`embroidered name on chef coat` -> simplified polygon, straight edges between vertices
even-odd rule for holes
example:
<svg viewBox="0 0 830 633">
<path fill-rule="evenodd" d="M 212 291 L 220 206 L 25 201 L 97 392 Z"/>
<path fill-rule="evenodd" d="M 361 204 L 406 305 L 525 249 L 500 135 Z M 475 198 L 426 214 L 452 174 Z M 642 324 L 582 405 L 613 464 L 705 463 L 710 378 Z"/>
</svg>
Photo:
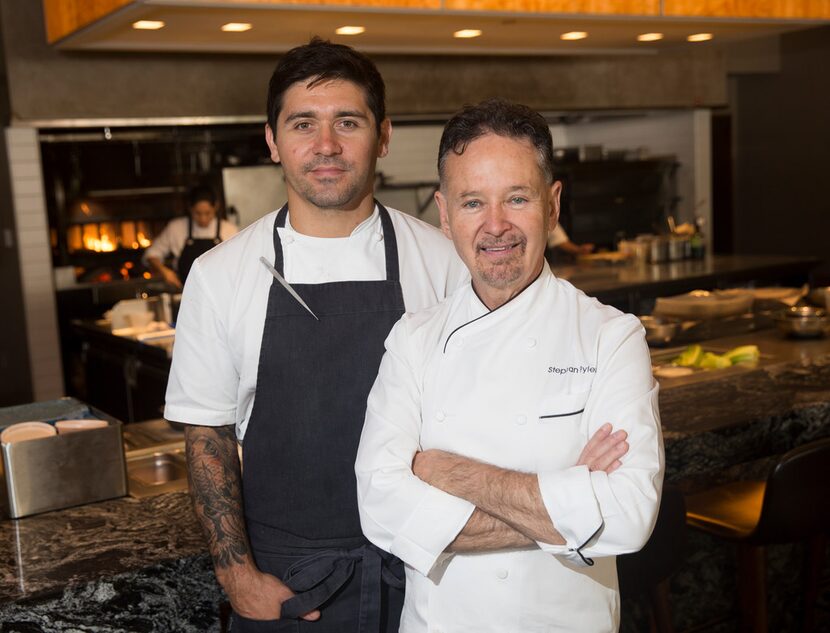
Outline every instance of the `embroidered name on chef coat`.
<svg viewBox="0 0 830 633">
<path fill-rule="evenodd" d="M 575 374 L 592 374 L 596 373 L 596 366 L 582 365 L 584 366 L 549 366 L 547 369 L 547 373 L 556 375 Z"/>
</svg>

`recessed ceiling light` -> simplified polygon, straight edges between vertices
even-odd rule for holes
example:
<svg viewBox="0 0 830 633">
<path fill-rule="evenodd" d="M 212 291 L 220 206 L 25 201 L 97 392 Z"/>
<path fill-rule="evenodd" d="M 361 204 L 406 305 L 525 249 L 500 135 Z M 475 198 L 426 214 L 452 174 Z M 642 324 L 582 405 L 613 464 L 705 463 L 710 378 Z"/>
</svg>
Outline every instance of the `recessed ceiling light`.
<svg viewBox="0 0 830 633">
<path fill-rule="evenodd" d="M 144 20 L 140 20 L 133 23 L 132 26 L 134 29 L 145 30 L 157 30 L 163 28 L 166 24 L 162 21 Z"/>
<path fill-rule="evenodd" d="M 698 33 L 687 36 L 687 40 L 691 42 L 699 42 L 708 41 L 714 38 L 712 33 Z"/>
<path fill-rule="evenodd" d="M 478 37 L 482 35 L 482 31 L 478 29 L 463 29 L 457 31 L 453 33 L 453 37 L 458 38 L 466 39 Z"/>
<path fill-rule="evenodd" d="M 357 35 L 361 34 L 365 32 L 365 27 L 361 26 L 350 26 L 342 26 L 336 29 L 336 34 L 341 35 Z"/>
<path fill-rule="evenodd" d="M 567 32 L 560 35 L 560 39 L 565 40 L 579 40 L 584 39 L 588 37 L 588 33 L 583 31 L 570 31 L 572 32 Z"/>
<path fill-rule="evenodd" d="M 644 33 L 637 36 L 637 40 L 643 42 L 649 42 L 662 40 L 664 36 L 662 33 Z"/>
<path fill-rule="evenodd" d="M 252 24 L 248 23 L 242 23 L 230 22 L 232 23 L 227 23 L 221 26 L 221 30 L 225 32 L 244 32 L 252 29 Z"/>
</svg>

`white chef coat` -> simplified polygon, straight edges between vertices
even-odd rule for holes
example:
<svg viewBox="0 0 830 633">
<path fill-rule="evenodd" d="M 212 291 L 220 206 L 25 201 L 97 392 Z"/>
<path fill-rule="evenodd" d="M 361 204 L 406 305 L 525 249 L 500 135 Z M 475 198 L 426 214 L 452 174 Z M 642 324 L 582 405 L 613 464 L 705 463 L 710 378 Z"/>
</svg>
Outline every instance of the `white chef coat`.
<svg viewBox="0 0 830 633">
<path fill-rule="evenodd" d="M 258 364 L 269 291 L 274 278 L 259 259 L 261 255 L 273 264 L 275 257 L 273 239 L 276 211 L 265 216 L 196 260 L 187 278 L 177 322 L 171 370 L 167 388 L 164 416 L 170 420 L 208 426 L 236 423 L 238 439 L 242 439 L 252 409 L 256 387 Z M 278 229 L 284 254 L 284 276 L 289 283 L 313 284 L 351 280 L 364 281 L 386 279 L 383 233 L 378 208 L 345 238 L 317 238 L 298 233 L 290 226 L 290 211 L 285 227 Z M 435 304 L 470 278 L 451 242 L 436 228 L 399 211 L 389 209 L 397 243 L 404 303 L 407 310 L 419 310 Z"/>
<path fill-rule="evenodd" d="M 547 246 L 550 248 L 554 248 L 569 241 L 569 237 L 565 231 L 558 222 L 548 233 Z"/>
<path fill-rule="evenodd" d="M 178 259 L 188 238 L 188 216 L 172 219 L 146 250 L 143 256 L 143 261 L 146 265 L 150 257 L 157 257 L 163 262 L 169 255 L 173 256 L 172 267 L 178 269 Z M 216 235 L 216 223 L 219 219 L 215 218 L 205 227 L 200 226 L 194 221 L 192 227 L 192 238 L 197 239 L 213 239 Z M 223 242 L 239 232 L 237 226 L 226 220 L 221 220 L 220 233 L 220 238 Z"/>
<path fill-rule="evenodd" d="M 442 632 L 616 631 L 620 615 L 614 555 L 641 549 L 654 526 L 662 482 L 663 460 L 657 393 L 642 327 L 636 318 L 599 303 L 552 274 L 546 263 L 539 278 L 511 301 L 490 312 L 468 285 L 439 306 L 402 318 L 389 335 L 378 378 L 371 391 L 356 466 L 361 527 L 369 540 L 406 562 L 407 587 L 401 632 Z M 438 448 L 509 469 L 537 473 L 545 508 L 567 545 L 538 544 L 538 548 L 475 554 L 442 554 L 470 518 L 474 505 L 420 481 L 410 470 L 415 451 Z M 590 436 L 606 421 L 628 432 L 630 447 L 621 467 L 610 475 L 574 465 Z"/>
</svg>

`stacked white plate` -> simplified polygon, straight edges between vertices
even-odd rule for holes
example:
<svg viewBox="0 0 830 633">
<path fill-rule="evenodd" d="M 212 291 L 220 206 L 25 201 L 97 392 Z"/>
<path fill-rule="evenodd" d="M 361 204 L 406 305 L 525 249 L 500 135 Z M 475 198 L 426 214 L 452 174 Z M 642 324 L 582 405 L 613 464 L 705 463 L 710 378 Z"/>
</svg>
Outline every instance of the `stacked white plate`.
<svg viewBox="0 0 830 633">
<path fill-rule="evenodd" d="M 677 318 L 687 320 L 701 320 L 739 315 L 749 311 L 754 299 L 752 292 L 742 290 L 708 291 L 696 290 L 686 294 L 669 297 L 663 297 L 657 298 L 653 313 L 660 316 Z"/>
</svg>

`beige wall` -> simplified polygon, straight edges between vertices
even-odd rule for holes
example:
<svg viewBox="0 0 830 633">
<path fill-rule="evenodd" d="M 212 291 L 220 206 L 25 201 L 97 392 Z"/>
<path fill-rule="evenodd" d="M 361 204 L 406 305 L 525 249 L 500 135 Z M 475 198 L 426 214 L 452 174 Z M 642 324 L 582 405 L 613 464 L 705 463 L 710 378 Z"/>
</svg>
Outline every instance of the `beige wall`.
<svg viewBox="0 0 830 633">
<path fill-rule="evenodd" d="M 47 119 L 258 115 L 263 112 L 265 90 L 276 56 L 256 55 L 82 52 L 60 52 L 46 45 L 41 3 L 35 0 L 3 0 L 0 7 L 7 58 L 13 122 Z M 727 96 L 725 62 L 717 51 L 708 47 L 683 55 L 552 57 L 519 58 L 515 57 L 379 56 L 375 58 L 388 84 L 389 106 L 391 114 L 430 114 L 451 112 L 464 104 L 490 96 L 506 96 L 542 110 L 627 108 L 694 107 L 725 104 Z"/>
</svg>

